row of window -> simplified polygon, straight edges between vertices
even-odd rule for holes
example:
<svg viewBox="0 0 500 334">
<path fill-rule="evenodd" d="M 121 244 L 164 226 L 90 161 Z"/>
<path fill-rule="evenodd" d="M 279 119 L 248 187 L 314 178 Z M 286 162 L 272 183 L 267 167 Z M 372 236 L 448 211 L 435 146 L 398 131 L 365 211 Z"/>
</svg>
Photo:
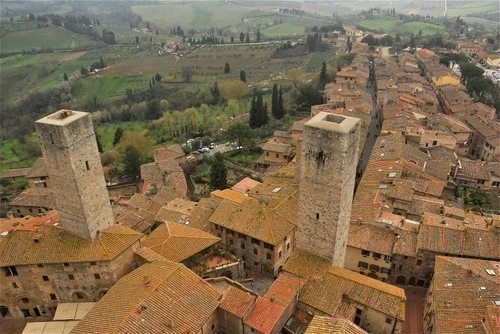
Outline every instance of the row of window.
<svg viewBox="0 0 500 334">
<path fill-rule="evenodd" d="M 3 267 L 4 273 L 5 271 L 5 276 L 18 276 L 18 274 L 17 270 L 15 266 L 9 266 L 7 267 Z M 90 265 L 97 265 L 97 262 L 93 261 L 90 261 Z M 63 263 L 63 266 L 67 267 L 70 266 L 70 263 L 65 263 L 67 262 Z M 44 267 L 44 265 L 42 264 L 37 264 L 38 267 Z"/>
<path fill-rule="evenodd" d="M 361 268 L 367 269 L 374 272 L 378 272 L 390 275 L 391 271 L 390 269 L 383 267 L 378 266 L 374 264 L 369 264 L 365 262 L 359 261 L 358 263 L 358 267 Z"/>
<path fill-rule="evenodd" d="M 382 254 L 374 252 L 373 253 L 373 258 L 376 260 L 381 259 L 382 255 Z M 370 256 L 370 254 L 371 252 L 367 250 L 361 250 L 361 254 L 366 257 L 366 256 Z M 392 261 L 392 257 L 387 255 L 384 255 L 384 259 L 387 263 L 388 262 Z"/>
<path fill-rule="evenodd" d="M 12 282 L 11 284 L 13 288 L 19 288 L 19 286 L 16 282 Z M 43 275 L 42 278 L 43 281 L 49 281 L 49 277 L 45 275 Z M 75 278 L 73 274 L 69 274 L 68 277 L 69 280 L 74 280 Z M 94 278 L 97 279 L 101 279 L 100 274 L 94 274 Z"/>
<path fill-rule="evenodd" d="M 246 247 L 245 243 L 241 243 L 240 246 L 241 249 L 245 251 Z M 258 249 L 254 247 L 253 251 L 254 255 L 258 255 L 259 253 Z M 230 246 L 234 246 L 234 241 L 231 239 L 229 239 L 229 244 Z M 269 252 L 268 254 L 267 252 L 266 257 L 269 260 L 271 260 L 272 256 Z M 282 251 L 279 251 L 278 256 L 280 259 L 282 256 Z M 290 248 L 290 243 L 287 243 L 287 250 L 291 249 Z"/>
</svg>

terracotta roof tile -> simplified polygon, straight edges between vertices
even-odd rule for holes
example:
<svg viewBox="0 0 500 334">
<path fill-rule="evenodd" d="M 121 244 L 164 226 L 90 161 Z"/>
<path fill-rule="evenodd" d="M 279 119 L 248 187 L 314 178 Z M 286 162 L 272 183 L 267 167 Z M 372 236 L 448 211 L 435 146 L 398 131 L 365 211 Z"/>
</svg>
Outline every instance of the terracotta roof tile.
<svg viewBox="0 0 500 334">
<path fill-rule="evenodd" d="M 27 173 L 26 178 L 28 178 L 47 177 L 48 175 L 47 167 L 45 161 L 45 159 L 41 157 L 36 160 L 34 164 L 31 168 L 29 172 Z"/>
<path fill-rule="evenodd" d="M 348 246 L 356 248 L 363 249 L 387 255 L 391 255 L 392 253 L 394 242 L 395 233 L 383 227 L 381 227 L 370 225 L 351 223 L 349 227 L 348 238 Z"/>
<path fill-rule="evenodd" d="M 274 301 L 286 308 L 297 300 L 297 295 L 305 283 L 306 279 L 301 279 L 298 275 L 290 274 L 285 272 L 280 274 L 276 280 L 269 287 L 264 297 Z"/>
<path fill-rule="evenodd" d="M 255 303 L 256 297 L 253 295 L 240 289 L 234 287 L 230 286 L 223 294 L 219 308 L 224 310 L 235 315 L 240 318 L 244 318 L 251 310 Z"/>
<path fill-rule="evenodd" d="M 366 276 L 338 267 L 331 267 L 327 274 L 319 278 L 310 278 L 305 285 L 299 300 L 303 303 L 330 315 L 335 315 L 338 307 L 342 302 L 343 297 L 347 298 L 352 301 L 366 306 L 388 315 L 404 321 L 405 315 L 405 306 L 406 298 L 404 290 L 394 286 Z"/>
<path fill-rule="evenodd" d="M 314 316 L 305 333 L 306 334 L 365 334 L 368 333 L 356 325 L 351 321 L 340 317 L 336 317 Z"/>
<path fill-rule="evenodd" d="M 142 234 L 121 225 L 114 225 L 102 231 L 98 237 L 93 241 L 86 240 L 70 233 L 58 226 L 41 224 L 36 230 L 13 230 L 6 238 L 0 238 L 0 266 L 72 262 L 103 261 L 110 261 L 120 254 L 141 238 Z M 40 241 L 34 242 L 35 238 Z M 52 225 L 58 222 L 51 222 Z"/>
<path fill-rule="evenodd" d="M 331 265 L 330 261 L 301 249 L 295 248 L 287 261 L 282 269 L 286 272 L 288 272 L 304 278 L 315 277 L 321 277 L 330 269 Z"/>
<path fill-rule="evenodd" d="M 441 212 L 442 208 L 444 205 L 444 201 L 440 199 L 433 198 L 415 195 L 414 196 L 410 208 L 407 212 L 413 215 L 420 216 L 425 212 L 429 212 L 437 214 Z"/>
<path fill-rule="evenodd" d="M 500 236 L 489 230 L 484 226 L 464 223 L 463 221 L 426 212 L 423 216 L 418 237 L 418 248 L 421 249 L 439 253 L 445 253 L 454 255 L 469 256 L 484 258 L 498 259 L 500 252 Z"/>
<path fill-rule="evenodd" d="M 53 193 L 51 189 L 47 188 L 41 188 L 38 187 L 34 188 L 29 188 L 25 190 L 10 202 L 10 206 L 16 206 L 37 207 L 51 209 L 55 209 L 55 201 Z"/>
<path fill-rule="evenodd" d="M 412 181 L 406 180 L 397 180 L 389 190 L 387 194 L 388 197 L 404 201 L 411 201 L 413 197 L 413 191 L 412 187 L 413 185 Z"/>
<path fill-rule="evenodd" d="M 240 204 L 249 197 L 239 192 L 229 189 L 225 189 L 223 190 L 215 190 L 211 192 L 211 196 L 218 198 L 223 199 L 229 200 Z"/>
<path fill-rule="evenodd" d="M 489 174 L 483 162 L 479 161 L 465 160 L 460 160 L 461 163 L 457 173 L 456 178 L 462 179 L 483 180 L 489 180 L 490 178 Z"/>
<path fill-rule="evenodd" d="M 445 184 L 446 186 L 446 181 L 434 180 L 426 180 L 418 178 L 418 179 L 414 180 L 413 185 L 413 189 L 415 192 L 424 194 L 437 197 L 441 197 L 442 194 L 444 190 Z"/>
<path fill-rule="evenodd" d="M 499 288 L 500 284 L 500 262 L 482 260 L 437 256 L 435 264 L 435 269 L 432 286 L 433 290 L 432 295 L 427 298 L 431 299 L 434 311 L 435 324 L 434 329 L 437 333 L 485 333 L 482 320 L 489 304 L 498 310 L 499 306 L 495 306 L 492 302 L 500 300 Z M 489 275 L 486 270 L 493 270 L 497 275 Z"/>
<path fill-rule="evenodd" d="M 163 332 L 174 333 L 197 333 L 216 311 L 219 302 L 220 294 L 207 283 L 183 265 L 166 261 L 143 265 L 120 279 L 94 307 L 73 330 L 72 333 L 159 333 Z"/>
<path fill-rule="evenodd" d="M 247 325 L 263 334 L 267 334 L 274 333 L 284 325 L 284 321 L 288 320 L 283 318 L 285 308 L 277 303 L 270 300 L 266 298 L 259 296 L 256 301 L 255 306 L 251 312 L 244 320 L 245 325 Z"/>
<path fill-rule="evenodd" d="M 233 186 L 231 189 L 239 192 L 245 194 L 251 189 L 260 184 L 262 184 L 261 183 L 252 179 L 248 177 L 245 178 Z"/>
<path fill-rule="evenodd" d="M 162 224 L 153 231 L 142 244 L 143 246 L 151 249 L 162 256 L 171 261 L 177 262 L 181 262 L 198 253 L 215 244 L 221 239 L 201 230 L 189 226 L 168 222 L 163 224 Z"/>
<path fill-rule="evenodd" d="M 418 232 L 400 230 L 398 232 L 398 236 L 396 236 L 394 244 L 393 253 L 396 254 L 405 256 L 416 257 L 417 253 Z"/>
<path fill-rule="evenodd" d="M 182 148 L 179 144 L 173 144 L 175 145 L 171 145 L 157 149 L 156 149 L 154 153 L 154 157 L 155 161 L 159 162 L 160 161 L 179 158 L 184 156 L 185 154 Z"/>
</svg>

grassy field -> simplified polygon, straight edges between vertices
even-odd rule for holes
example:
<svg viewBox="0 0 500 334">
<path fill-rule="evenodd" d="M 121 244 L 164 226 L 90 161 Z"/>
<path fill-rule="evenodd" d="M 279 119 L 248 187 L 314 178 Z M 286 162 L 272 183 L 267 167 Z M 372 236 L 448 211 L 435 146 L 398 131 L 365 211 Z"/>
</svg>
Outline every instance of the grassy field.
<svg viewBox="0 0 500 334">
<path fill-rule="evenodd" d="M 446 29 L 443 25 L 434 24 L 426 22 L 409 22 L 397 26 L 394 31 L 395 32 L 403 34 L 403 35 L 412 33 L 416 35 L 422 32 L 422 36 L 429 36 L 437 34 L 446 33 Z"/>
<path fill-rule="evenodd" d="M 295 24 L 290 22 L 285 22 L 280 24 L 272 26 L 261 31 L 264 36 L 275 37 L 284 36 L 299 35 L 303 35 L 304 33 L 305 27 L 302 25 Z"/>
<path fill-rule="evenodd" d="M 81 79 L 73 86 L 72 95 L 83 100 L 96 98 L 99 103 L 107 99 L 111 99 L 124 96 L 127 88 L 143 90 L 147 89 L 152 76 L 151 74 L 142 74 L 140 75 L 130 75 L 110 77 L 98 75 L 91 76 Z"/>
<path fill-rule="evenodd" d="M 197 2 L 187 3 L 167 3 L 159 5 L 147 5 L 131 6 L 132 11 L 137 14 L 141 15 L 143 21 L 149 21 L 163 31 L 168 31 L 172 28 L 179 25 L 186 31 L 191 28 L 199 29 L 200 28 L 208 28 L 212 26 L 221 28 L 236 24 L 248 13 L 254 9 L 236 6 L 226 3 L 213 1 L 215 2 L 205 2 L 201 3 Z"/>
<path fill-rule="evenodd" d="M 143 122 L 122 122 L 118 123 L 112 123 L 114 124 L 106 123 L 98 124 L 95 126 L 95 130 L 105 152 L 114 148 L 112 144 L 114 139 L 114 135 L 117 128 L 120 127 L 124 130 L 135 131 L 141 130 L 147 128 L 147 124 Z"/>
<path fill-rule="evenodd" d="M 421 31 L 423 36 L 433 35 L 437 33 L 442 33 L 446 32 L 446 28 L 444 26 L 427 22 L 421 22 L 415 21 L 406 23 L 398 18 L 382 18 L 373 20 L 361 21 L 358 25 L 364 29 L 375 32 L 384 33 L 391 33 L 410 34 L 412 33 L 416 35 Z"/>
<path fill-rule="evenodd" d="M 9 33 L 1 38 L 1 54 L 7 54 L 17 52 L 22 52 L 23 50 L 42 49 L 50 49 L 54 50 L 59 49 L 72 50 L 94 46 L 100 46 L 104 45 L 102 42 L 93 40 L 84 36 L 76 34 L 54 26 L 31 30 L 26 30 Z"/>
<path fill-rule="evenodd" d="M 15 168 L 21 168 L 28 167 L 32 166 L 36 158 L 34 157 L 30 157 L 27 151 L 23 147 L 23 146 L 18 139 L 9 139 L 3 141 L 0 145 L 0 170 L 5 170 Z"/>
<path fill-rule="evenodd" d="M 475 14 L 479 13 L 483 13 L 500 12 L 500 7 L 498 1 L 493 0 L 476 0 L 472 1 L 455 1 L 448 5 L 447 16 L 459 16 Z"/>
</svg>

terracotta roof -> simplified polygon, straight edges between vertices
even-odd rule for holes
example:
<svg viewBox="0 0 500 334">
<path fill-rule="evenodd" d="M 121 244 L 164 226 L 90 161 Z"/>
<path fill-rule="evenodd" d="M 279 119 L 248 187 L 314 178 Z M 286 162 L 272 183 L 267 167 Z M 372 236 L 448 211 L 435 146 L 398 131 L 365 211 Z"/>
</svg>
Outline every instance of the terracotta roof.
<svg viewBox="0 0 500 334">
<path fill-rule="evenodd" d="M 314 316 L 312 320 L 308 326 L 305 334 L 366 334 L 367 332 L 353 323 L 352 321 L 339 317 Z"/>
<path fill-rule="evenodd" d="M 148 263 L 154 262 L 157 261 L 168 261 L 166 258 L 155 252 L 149 248 L 145 247 L 141 247 L 135 250 L 135 254 L 144 260 Z"/>
<path fill-rule="evenodd" d="M 488 171 L 485 167 L 484 162 L 479 161 L 465 160 L 460 160 L 459 168 L 455 178 L 461 179 L 478 180 L 489 180 L 490 178 Z"/>
<path fill-rule="evenodd" d="M 243 318 L 250 312 L 254 305 L 256 300 L 255 296 L 247 292 L 232 286 L 228 286 L 230 287 L 224 292 L 220 303 L 219 308 L 235 315 L 239 318 Z"/>
<path fill-rule="evenodd" d="M 250 198 L 246 200 L 241 204 L 237 204 L 227 200 L 223 200 L 210 218 L 210 222 L 263 241 L 273 245 L 280 243 L 285 237 L 295 229 L 296 217 L 298 209 L 298 191 L 296 190 L 289 196 L 283 199 L 279 194 L 268 203 L 258 201 L 254 199 Z"/>
<path fill-rule="evenodd" d="M 30 168 L 19 168 L 17 169 L 11 169 L 0 171 L 0 179 L 14 178 L 17 177 L 25 177 L 30 170 Z"/>
<path fill-rule="evenodd" d="M 139 232 L 143 233 L 150 229 L 153 224 L 154 224 L 154 220 L 149 217 L 144 217 L 138 213 L 135 209 L 129 208 L 125 208 L 124 210 L 120 210 L 120 213 L 113 210 L 115 213 L 115 222 L 121 224 Z"/>
<path fill-rule="evenodd" d="M 416 257 L 417 253 L 418 232 L 400 230 L 397 234 L 394 244 L 393 253 L 405 256 Z"/>
<path fill-rule="evenodd" d="M 498 310 L 499 306 L 495 306 L 494 302 L 500 300 L 500 269 L 500 262 L 439 256 L 436 259 L 432 287 L 432 294 L 428 298 L 432 301 L 435 323 L 434 330 L 438 333 L 486 333 L 481 320 L 485 315 L 487 306 L 490 305 Z M 491 275 L 485 270 L 492 270 L 496 275 Z M 497 318 L 495 327 L 499 327 Z"/>
<path fill-rule="evenodd" d="M 103 261 L 110 261 L 127 249 L 141 238 L 142 234 L 118 224 L 101 231 L 100 235 L 93 241 L 84 239 L 65 231 L 59 225 L 53 226 L 59 222 L 52 221 L 50 225 L 40 225 L 36 230 L 15 230 L 9 233 L 7 237 L 0 238 L 0 266 L 72 262 Z"/>
<path fill-rule="evenodd" d="M 395 161 L 399 160 L 402 156 L 405 143 L 405 139 L 403 135 L 399 132 L 382 132 L 380 136 L 378 137 L 371 154 L 370 159 L 377 160 Z"/>
<path fill-rule="evenodd" d="M 465 219 L 465 211 L 462 209 L 450 206 L 444 206 L 443 209 L 443 213 L 445 216 L 457 219 L 461 219 L 461 220 Z"/>
<path fill-rule="evenodd" d="M 289 258 L 283 267 L 283 271 L 291 273 L 304 278 L 315 277 L 322 277 L 330 269 L 331 265 L 330 261 L 301 249 L 295 248 Z"/>
<path fill-rule="evenodd" d="M 28 178 L 47 177 L 48 175 L 47 167 L 44 158 L 41 157 L 36 160 L 34 164 L 31 168 L 29 172 L 27 173 L 26 178 Z"/>
<path fill-rule="evenodd" d="M 416 192 L 437 197 L 441 197 L 442 194 L 446 185 L 446 181 L 434 180 L 426 180 L 418 178 L 413 181 L 413 190 Z"/>
<path fill-rule="evenodd" d="M 417 53 L 420 57 L 425 58 L 431 57 L 433 56 L 437 56 L 433 51 L 423 48 L 419 50 L 418 49 Z"/>
<path fill-rule="evenodd" d="M 387 255 L 391 255 L 392 253 L 394 241 L 394 233 L 386 228 L 365 224 L 350 223 L 348 237 L 348 246 L 371 251 Z"/>
<path fill-rule="evenodd" d="M 263 146 L 262 144 L 262 150 L 264 151 L 275 152 L 283 154 L 287 156 L 290 156 L 294 150 L 294 147 L 290 144 L 279 142 L 273 139 L 268 140 Z"/>
<path fill-rule="evenodd" d="M 413 197 L 413 191 L 412 187 L 413 185 L 412 181 L 406 180 L 401 180 L 396 180 L 393 185 L 389 190 L 387 194 L 388 197 L 393 198 L 404 201 L 411 201 Z"/>
<path fill-rule="evenodd" d="M 464 120 L 474 129 L 474 130 L 480 134 L 485 137 L 494 137 L 500 135 L 500 122 L 493 122 L 486 120 L 476 116 L 472 116 L 474 117 L 469 117 Z"/>
<path fill-rule="evenodd" d="M 470 224 L 464 223 L 463 221 L 426 212 L 422 216 L 422 220 L 418 237 L 418 248 L 438 253 L 473 257 L 498 259 L 500 252 L 500 236 L 491 231 L 480 225 Z"/>
<path fill-rule="evenodd" d="M 153 231 L 142 244 L 145 247 L 147 247 L 171 261 L 177 262 L 181 262 L 198 253 L 215 244 L 220 241 L 220 238 L 198 229 L 189 226 L 168 222 L 163 224 L 162 224 Z"/>
<path fill-rule="evenodd" d="M 451 132 L 456 133 L 461 133 L 463 132 L 468 133 L 473 131 L 461 120 L 454 116 L 441 113 L 437 115 L 443 120 L 444 124 Z"/>
<path fill-rule="evenodd" d="M 152 196 L 151 198 L 153 201 L 162 205 L 166 204 L 171 201 L 177 198 L 178 198 L 179 195 L 175 190 L 166 188 L 161 188 L 156 195 Z"/>
<path fill-rule="evenodd" d="M 179 144 L 175 144 L 169 146 L 163 147 L 155 150 L 154 153 L 154 158 L 157 162 L 170 159 L 174 159 L 179 158 L 184 156 L 185 154 L 182 148 Z"/>
<path fill-rule="evenodd" d="M 350 77 L 357 78 L 358 76 L 358 74 L 354 71 L 339 71 L 341 72 L 337 72 L 336 76 L 339 77 Z"/>
<path fill-rule="evenodd" d="M 444 204 L 444 200 L 429 197 L 414 195 L 410 208 L 408 211 L 408 213 L 419 216 L 421 216 L 424 212 L 428 212 L 436 214 L 440 213 Z"/>
<path fill-rule="evenodd" d="M 239 192 L 245 194 L 251 189 L 260 184 L 262 184 L 261 183 L 252 179 L 248 177 L 246 177 L 234 185 L 231 189 Z"/>
<path fill-rule="evenodd" d="M 306 279 L 302 279 L 296 275 L 283 272 L 278 277 L 269 287 L 264 297 L 274 301 L 286 308 L 290 305 L 296 302 L 298 293 L 305 283 Z"/>
<path fill-rule="evenodd" d="M 457 155 L 456 155 L 452 149 L 442 146 L 435 146 L 427 148 L 427 150 L 431 156 L 432 160 L 444 160 L 455 163 L 458 159 Z"/>
<path fill-rule="evenodd" d="M 250 314 L 244 319 L 244 324 L 247 325 L 263 334 L 267 334 L 274 333 L 282 327 L 287 319 L 283 319 L 285 308 L 277 303 L 272 301 L 269 299 L 259 296 L 256 301 L 255 306 L 252 310 Z"/>
<path fill-rule="evenodd" d="M 216 311 L 220 294 L 207 283 L 183 265 L 165 261 L 146 264 L 141 266 L 119 280 L 89 312 L 79 324 L 73 329 L 72 333 L 171 333 L 197 333 Z"/>
<path fill-rule="evenodd" d="M 485 315 L 483 323 L 487 333 L 500 333 L 500 308 L 495 305 L 491 304 L 486 306 L 486 307 Z"/>
<path fill-rule="evenodd" d="M 224 199 L 229 200 L 236 203 L 240 203 L 240 204 L 249 197 L 239 192 L 235 191 L 231 189 L 225 189 L 223 190 L 215 190 L 211 192 L 211 196 L 221 199 Z"/>
<path fill-rule="evenodd" d="M 318 278 L 311 277 L 307 282 L 299 298 L 299 300 L 305 304 L 329 315 L 335 315 L 344 298 L 404 321 L 405 317 L 405 306 L 406 298 L 404 290 L 394 286 L 366 276 L 338 267 L 332 267 L 325 276 Z"/>
<path fill-rule="evenodd" d="M 39 207 L 42 208 L 55 209 L 55 203 L 54 196 L 52 190 L 48 188 L 43 188 L 37 187 L 35 188 L 29 188 L 25 190 L 9 203 L 12 206 Z"/>
</svg>

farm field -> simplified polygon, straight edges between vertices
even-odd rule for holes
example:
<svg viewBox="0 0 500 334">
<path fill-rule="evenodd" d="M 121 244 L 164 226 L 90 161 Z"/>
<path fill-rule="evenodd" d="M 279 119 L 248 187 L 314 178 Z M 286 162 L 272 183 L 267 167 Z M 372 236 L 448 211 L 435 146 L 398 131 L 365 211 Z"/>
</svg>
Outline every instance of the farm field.
<svg viewBox="0 0 500 334">
<path fill-rule="evenodd" d="M 9 33 L 2 37 L 1 40 L 2 47 L 1 52 L 3 54 L 7 54 L 16 52 L 20 53 L 24 50 L 41 49 L 48 49 L 57 50 L 61 49 L 68 50 L 75 50 L 85 48 L 100 46 L 105 45 L 102 42 L 93 40 L 84 36 L 77 34 L 71 32 L 55 26 L 52 26 L 43 28 L 31 30 L 26 30 Z"/>
<path fill-rule="evenodd" d="M 24 149 L 22 145 L 18 139 L 8 139 L 2 141 L 0 145 L 0 170 L 5 170 L 13 168 L 21 168 L 28 167 L 32 166 L 36 159 L 36 158 L 30 156 L 28 152 Z"/>
<path fill-rule="evenodd" d="M 287 36 L 296 35 L 303 35 L 304 33 L 305 27 L 302 25 L 295 24 L 290 22 L 286 22 L 266 28 L 261 31 L 263 35 L 271 37 Z"/>
<path fill-rule="evenodd" d="M 442 33 L 446 32 L 446 28 L 444 26 L 427 22 L 421 22 L 415 21 L 406 23 L 398 18 L 383 18 L 379 19 L 362 21 L 358 25 L 366 30 L 381 33 L 393 33 L 410 34 L 412 33 L 416 35 L 421 31 L 423 36 L 433 35 L 437 33 Z"/>
<path fill-rule="evenodd" d="M 469 16 L 473 14 L 482 13 L 500 12 L 500 7 L 498 1 L 493 0 L 477 0 L 473 1 L 455 1 L 448 5 L 447 16 Z"/>
<path fill-rule="evenodd" d="M 398 19 L 400 18 L 391 18 L 385 17 L 387 18 L 383 18 L 372 20 L 368 20 L 358 23 L 358 25 L 364 29 L 371 31 L 382 33 L 386 33 L 394 31 L 397 26 L 403 23 L 404 22 Z"/>
<path fill-rule="evenodd" d="M 124 97 L 127 88 L 144 90 L 148 88 L 152 74 L 142 74 L 132 75 L 109 77 L 98 75 L 89 76 L 81 79 L 72 86 L 72 95 L 79 99 L 83 99 L 83 102 L 88 104 L 95 97 L 98 103 L 107 99 L 111 99 L 119 97 Z"/>
</svg>

